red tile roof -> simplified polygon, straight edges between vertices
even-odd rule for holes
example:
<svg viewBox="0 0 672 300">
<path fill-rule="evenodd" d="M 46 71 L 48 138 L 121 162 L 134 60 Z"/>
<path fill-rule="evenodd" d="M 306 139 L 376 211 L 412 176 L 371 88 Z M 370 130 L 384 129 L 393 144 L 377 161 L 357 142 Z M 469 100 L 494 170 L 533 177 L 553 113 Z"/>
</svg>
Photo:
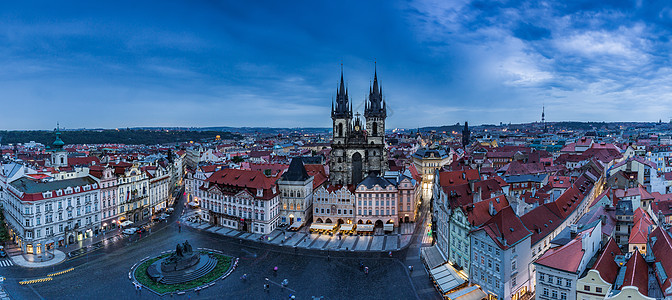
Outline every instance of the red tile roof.
<svg viewBox="0 0 672 300">
<path fill-rule="evenodd" d="M 592 269 L 599 271 L 601 278 L 607 282 L 612 284 L 614 283 L 619 270 L 619 267 L 614 258 L 618 255 L 624 255 L 620 249 L 613 238 L 610 238 L 594 265 Z"/>
<path fill-rule="evenodd" d="M 490 237 L 501 249 L 505 250 L 514 245 L 520 242 L 532 234 L 521 221 L 510 206 L 507 206 L 492 217 L 481 227 L 474 231 L 484 230 Z"/>
<path fill-rule="evenodd" d="M 585 252 L 582 246 L 582 241 L 580 237 L 574 239 L 565 245 L 549 249 L 535 262 L 537 264 L 572 273 L 576 273 L 577 272 Z"/>
<path fill-rule="evenodd" d="M 480 226 L 489 220 L 491 216 L 489 211 L 490 203 L 492 203 L 496 213 L 497 212 L 510 205 L 504 194 L 499 196 L 495 197 L 478 202 L 471 205 L 467 205 L 463 208 L 466 212 L 467 218 L 469 223 L 473 226 Z"/>
<path fill-rule="evenodd" d="M 644 258 L 638 251 L 635 251 L 630 258 L 626 264 L 625 278 L 622 286 L 617 288 L 620 289 L 625 286 L 634 286 L 638 288 L 639 292 L 643 295 L 648 295 L 648 267 Z"/>
<path fill-rule="evenodd" d="M 313 176 L 314 176 L 313 184 L 313 188 L 317 188 L 318 187 L 327 181 L 328 177 L 324 168 L 324 165 L 310 164 L 309 164 L 304 165 L 304 166 L 308 175 Z"/>
<path fill-rule="evenodd" d="M 444 187 L 447 186 L 463 184 L 470 182 L 468 181 L 478 180 L 480 177 L 477 170 L 473 169 L 470 169 L 462 171 L 457 171 L 439 172 L 439 179 L 440 185 Z"/>
<path fill-rule="evenodd" d="M 672 270 L 672 238 L 669 232 L 664 231 L 661 227 L 659 227 L 652 231 L 650 237 L 650 241 L 655 238 L 655 243 L 649 247 L 655 258 L 654 265 L 658 262 L 667 273 L 667 279 L 663 282 L 656 271 L 655 273 L 659 284 L 664 294 L 672 285 L 672 275 L 670 270 Z M 668 293 L 664 296 L 672 296 L 672 293 Z"/>
<path fill-rule="evenodd" d="M 276 188 L 274 193 L 272 189 L 275 187 L 275 180 L 278 178 L 271 177 L 267 177 L 259 171 L 232 169 L 223 169 L 212 174 L 206 181 L 210 183 L 219 185 L 224 193 L 235 194 L 246 188 L 255 198 L 270 199 L 277 195 L 278 191 Z M 258 197 L 256 196 L 259 189 L 263 189 L 263 197 Z"/>
</svg>

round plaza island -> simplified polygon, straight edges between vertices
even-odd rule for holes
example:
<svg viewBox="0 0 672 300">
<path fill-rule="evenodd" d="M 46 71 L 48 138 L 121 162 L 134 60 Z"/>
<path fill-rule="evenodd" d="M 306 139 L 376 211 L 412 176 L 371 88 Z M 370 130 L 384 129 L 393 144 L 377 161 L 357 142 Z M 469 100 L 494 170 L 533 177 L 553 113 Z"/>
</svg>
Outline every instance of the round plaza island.
<svg viewBox="0 0 672 300">
<path fill-rule="evenodd" d="M 169 292 L 182 291 L 200 287 L 204 288 L 211 282 L 226 276 L 232 271 L 232 258 L 216 252 L 210 251 L 198 250 L 194 251 L 189 243 L 185 241 L 185 243 L 177 245 L 176 250 L 153 258 L 147 259 L 138 265 L 133 271 L 133 276 L 137 282 L 161 295 Z"/>
</svg>

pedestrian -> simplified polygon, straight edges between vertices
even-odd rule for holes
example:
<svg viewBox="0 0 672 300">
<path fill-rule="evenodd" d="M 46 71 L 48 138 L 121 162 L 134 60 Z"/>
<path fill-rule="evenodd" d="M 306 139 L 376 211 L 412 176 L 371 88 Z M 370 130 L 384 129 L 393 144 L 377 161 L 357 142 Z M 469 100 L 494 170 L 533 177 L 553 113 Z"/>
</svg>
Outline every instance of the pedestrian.
<svg viewBox="0 0 672 300">
<path fill-rule="evenodd" d="M 414 266 L 410 265 L 407 267 L 409 268 L 409 272 L 412 272 L 413 271 L 413 267 Z"/>
<path fill-rule="evenodd" d="M 364 266 L 363 262 L 360 261 L 359 266 L 361 271 L 362 269 L 363 271 Z"/>
<path fill-rule="evenodd" d="M 141 293 L 142 287 L 143 286 L 139 284 L 138 287 L 138 288 Z"/>
<path fill-rule="evenodd" d="M 392 251 L 388 251 L 390 252 L 388 254 L 391 259 L 392 256 Z"/>
<path fill-rule="evenodd" d="M 364 269 L 365 275 L 368 275 L 369 269 L 370 268 L 366 267 Z"/>
</svg>

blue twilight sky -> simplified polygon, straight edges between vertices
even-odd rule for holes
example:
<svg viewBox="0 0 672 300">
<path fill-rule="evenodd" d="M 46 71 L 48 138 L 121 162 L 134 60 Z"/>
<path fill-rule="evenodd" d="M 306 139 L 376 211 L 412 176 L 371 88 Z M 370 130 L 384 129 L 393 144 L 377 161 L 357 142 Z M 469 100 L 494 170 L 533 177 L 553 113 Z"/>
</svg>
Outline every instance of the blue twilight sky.
<svg viewBox="0 0 672 300">
<path fill-rule="evenodd" d="M 4 1 L 0 3 L 0 129 L 52 129 L 57 121 L 68 128 L 155 126 L 208 126 L 331 127 L 329 109 L 338 83 L 341 61 L 352 100 L 360 110 L 372 78 L 375 59 L 389 109 L 388 128 L 452 124 L 467 121 L 473 124 L 538 121 L 544 104 L 548 121 L 572 120 L 589 121 L 668 121 L 672 116 L 672 66 L 671 61 L 672 8 L 669 1 L 487 1 L 430 0 L 420 1 L 113 1 L 61 2 Z"/>
</svg>

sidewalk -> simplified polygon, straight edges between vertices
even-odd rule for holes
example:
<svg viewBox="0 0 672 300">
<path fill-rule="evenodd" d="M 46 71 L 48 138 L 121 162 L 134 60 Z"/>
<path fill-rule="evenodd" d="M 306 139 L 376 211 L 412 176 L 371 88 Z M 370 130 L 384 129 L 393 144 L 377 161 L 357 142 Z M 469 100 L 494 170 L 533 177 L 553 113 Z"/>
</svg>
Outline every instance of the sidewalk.
<svg viewBox="0 0 672 300">
<path fill-rule="evenodd" d="M 336 234 L 332 235 L 311 233 L 304 229 L 297 232 L 286 231 L 281 229 L 277 229 L 267 235 L 244 232 L 225 227 L 212 225 L 206 222 L 198 223 L 187 221 L 187 219 L 191 214 L 188 213 L 179 220 L 184 225 L 197 229 L 211 232 L 223 236 L 231 237 L 266 244 L 270 244 L 290 248 L 298 248 L 316 250 L 345 251 L 384 252 L 400 250 L 412 242 L 412 232 L 405 234 L 398 233 L 400 230 L 395 230 L 397 233 L 382 235 L 340 235 Z"/>
</svg>

